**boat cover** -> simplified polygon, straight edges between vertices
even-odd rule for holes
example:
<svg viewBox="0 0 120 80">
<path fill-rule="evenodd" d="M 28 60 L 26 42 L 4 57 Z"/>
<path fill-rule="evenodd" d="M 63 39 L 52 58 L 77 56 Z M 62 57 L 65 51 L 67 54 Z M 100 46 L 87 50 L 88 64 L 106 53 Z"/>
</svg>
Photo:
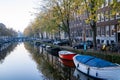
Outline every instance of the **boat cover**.
<svg viewBox="0 0 120 80">
<path fill-rule="evenodd" d="M 76 60 L 77 60 L 82 63 L 88 65 L 92 67 L 96 67 L 100 68 L 107 67 L 117 66 L 117 65 L 108 61 L 98 58 L 86 55 L 79 55 L 81 56 L 76 56 Z"/>
<path fill-rule="evenodd" d="M 94 58 L 95 57 L 83 55 L 78 55 L 80 56 L 76 56 L 76 60 L 80 61 L 80 62 L 85 64 L 85 63 Z"/>
</svg>

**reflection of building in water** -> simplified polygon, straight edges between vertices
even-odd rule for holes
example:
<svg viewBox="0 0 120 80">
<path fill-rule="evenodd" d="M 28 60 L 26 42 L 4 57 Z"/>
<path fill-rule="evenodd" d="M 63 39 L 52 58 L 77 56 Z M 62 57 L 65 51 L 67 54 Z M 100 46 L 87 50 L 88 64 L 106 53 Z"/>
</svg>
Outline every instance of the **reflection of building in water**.
<svg viewBox="0 0 120 80">
<path fill-rule="evenodd" d="M 40 72 L 43 72 L 41 73 L 45 76 L 43 77 L 46 77 L 46 80 L 80 80 L 78 79 L 73 75 L 74 73 L 75 67 L 71 66 L 73 67 L 69 67 L 68 65 L 66 66 L 62 63 L 59 61 L 59 57 L 55 56 L 50 53 L 49 53 L 45 50 L 46 49 L 41 47 L 34 49 L 36 48 L 34 48 L 29 45 L 25 45 L 25 48 L 29 50 L 30 50 L 31 56 L 32 54 L 32 60 L 33 58 L 38 65 L 37 66 L 37 67 Z M 39 50 L 39 54 L 37 50 L 36 52 L 37 49 L 40 50 L 42 50 L 40 51 Z M 40 48 L 42 49 L 39 49 Z M 41 52 L 42 51 L 42 53 Z"/>
<path fill-rule="evenodd" d="M 52 78 L 53 80 L 55 77 L 55 80 L 78 80 L 74 78 L 76 77 L 73 76 L 74 70 L 73 66 L 71 67 L 66 66 L 62 63 L 59 61 L 59 57 L 58 57 L 51 55 L 51 53 L 44 52 L 43 55 L 44 55 L 44 59 L 48 62 L 47 64 L 51 65 L 51 66 L 54 71 L 51 73 L 48 73 L 48 75 L 51 74 L 49 75 L 53 75 Z M 57 78 L 54 76 L 59 76 Z M 49 72 L 49 68 L 48 71 Z M 57 54 L 57 53 L 56 52 L 56 54 Z M 50 67 L 50 69 L 51 69 L 51 68 Z"/>
</svg>

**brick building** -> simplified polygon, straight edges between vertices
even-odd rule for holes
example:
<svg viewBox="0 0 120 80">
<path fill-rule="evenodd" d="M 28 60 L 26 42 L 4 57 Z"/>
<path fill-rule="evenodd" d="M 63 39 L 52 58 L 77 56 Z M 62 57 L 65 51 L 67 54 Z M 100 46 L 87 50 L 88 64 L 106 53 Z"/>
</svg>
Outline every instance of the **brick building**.
<svg viewBox="0 0 120 80">
<path fill-rule="evenodd" d="M 120 42 L 120 23 L 119 25 L 120 17 L 120 10 L 117 14 L 116 12 L 116 15 L 112 15 L 111 9 L 108 7 L 110 3 L 111 5 L 112 1 L 113 0 L 105 0 L 105 2 L 98 11 L 98 15 L 97 18 L 98 16 L 97 27 L 97 31 L 96 35 L 97 33 L 96 40 L 97 38 L 97 43 L 106 43 L 104 44 L 108 43 L 110 44 L 114 42 Z M 70 22 L 70 25 L 71 35 L 73 39 L 77 39 L 76 38 L 83 41 L 86 40 L 93 40 L 91 27 L 84 22 L 86 21 L 84 21 L 87 17 L 87 15 L 86 14 L 78 16 L 78 14 L 75 14 L 75 19 Z M 120 0 L 116 0 L 119 2 L 120 2 Z"/>
</svg>

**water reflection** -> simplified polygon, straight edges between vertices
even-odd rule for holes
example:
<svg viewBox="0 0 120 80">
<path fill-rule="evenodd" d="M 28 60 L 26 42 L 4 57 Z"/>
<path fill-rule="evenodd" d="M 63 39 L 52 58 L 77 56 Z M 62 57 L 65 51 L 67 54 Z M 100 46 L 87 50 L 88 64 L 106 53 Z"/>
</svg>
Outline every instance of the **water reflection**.
<svg viewBox="0 0 120 80">
<path fill-rule="evenodd" d="M 3 63 L 4 60 L 7 55 L 9 55 L 15 48 L 17 46 L 17 43 L 11 44 L 10 42 L 9 44 L 4 44 L 4 45 L 1 45 L 1 47 L 0 47 L 1 51 L 0 51 L 0 63 Z M 2 48 L 2 49 L 1 48 Z"/>
<path fill-rule="evenodd" d="M 39 72 L 37 68 L 37 64 L 34 62 L 30 56 L 29 52 L 24 48 L 23 44 L 21 44 L 17 46 L 14 51 L 13 51 L 7 56 L 6 57 L 4 60 L 5 61 L 1 64 L 0 65 L 0 80 L 43 80 L 44 78 L 42 74 L 42 73 Z"/>
<path fill-rule="evenodd" d="M 76 72 L 78 71 L 75 69 L 73 61 L 69 61 L 63 60 L 56 56 L 52 54 L 47 52 L 44 48 L 38 47 L 37 47 L 32 43 L 24 43 L 24 45 L 22 44 L 16 45 L 18 44 L 11 45 L 0 53 L 0 61 L 4 61 L 3 60 L 5 61 L 1 63 L 3 64 L 0 64 L 0 80 L 96 80 L 94 79 L 89 77 L 80 72 Z"/>
<path fill-rule="evenodd" d="M 69 61 L 63 60 L 58 57 L 57 57 L 50 53 L 46 52 L 43 48 L 37 47 L 35 47 L 31 44 L 25 43 L 25 46 L 27 50 L 31 53 L 32 57 L 33 60 L 37 63 L 37 67 L 40 73 L 41 72 L 43 74 L 46 79 L 51 80 L 96 80 L 93 78 L 91 78 L 87 76 L 82 73 L 78 72 L 80 73 L 76 72 L 76 71 L 75 67 L 72 61 Z M 77 76 L 76 75 L 76 74 L 80 76 L 79 77 Z M 85 78 L 83 77 L 81 76 L 85 76 Z M 42 50 L 44 51 L 41 51 Z"/>
<path fill-rule="evenodd" d="M 89 77 L 76 69 L 74 70 L 74 74 L 73 74 L 76 78 L 78 80 L 95 80 L 93 78 Z"/>
</svg>

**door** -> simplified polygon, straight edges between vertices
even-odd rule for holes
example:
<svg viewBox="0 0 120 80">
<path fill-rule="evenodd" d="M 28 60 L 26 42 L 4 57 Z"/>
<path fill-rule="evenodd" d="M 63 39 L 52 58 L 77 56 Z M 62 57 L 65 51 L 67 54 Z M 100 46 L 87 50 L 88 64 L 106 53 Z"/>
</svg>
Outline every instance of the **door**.
<svg viewBox="0 0 120 80">
<path fill-rule="evenodd" d="M 120 33 L 118 33 L 118 41 L 120 44 Z"/>
</svg>

